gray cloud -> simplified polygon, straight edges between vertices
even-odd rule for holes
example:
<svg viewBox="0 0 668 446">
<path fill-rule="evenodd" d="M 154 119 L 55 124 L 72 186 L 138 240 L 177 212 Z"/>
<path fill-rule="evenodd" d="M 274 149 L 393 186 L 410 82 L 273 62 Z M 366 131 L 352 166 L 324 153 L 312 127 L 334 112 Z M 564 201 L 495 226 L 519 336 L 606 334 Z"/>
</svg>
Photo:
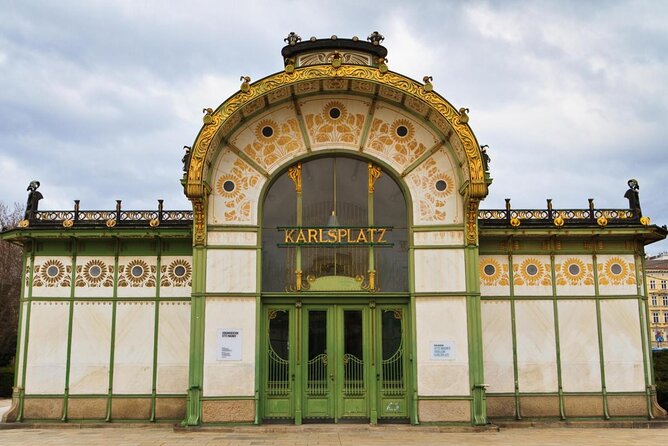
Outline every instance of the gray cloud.
<svg viewBox="0 0 668 446">
<path fill-rule="evenodd" d="M 4 5 L 0 22 L 0 200 L 24 202 L 26 184 L 33 178 L 41 179 L 46 208 L 69 207 L 77 197 L 85 208 L 112 208 L 115 199 L 123 199 L 127 208 L 152 208 L 159 197 L 171 208 L 188 208 L 180 186 L 182 146 L 191 144 L 201 126 L 201 107 L 218 105 L 239 87 L 238 76 L 248 74 L 255 80 L 281 69 L 280 49 L 285 35 L 294 30 L 302 36 L 364 36 L 377 29 L 386 36 L 390 68 L 417 79 L 430 73 L 437 90 L 457 107 L 469 106 L 472 126 L 481 144 L 489 144 L 494 182 L 483 207 L 503 207 L 503 198 L 512 197 L 514 207 L 544 207 L 546 198 L 553 198 L 556 207 L 585 207 L 590 196 L 601 207 L 625 207 L 626 179 L 634 177 L 640 181 L 643 210 L 658 224 L 668 223 L 668 208 L 664 194 L 668 156 L 668 86 L 668 4 L 659 2 L 519 2 L 392 2 L 360 4 L 351 0 L 319 2 L 230 2 L 214 1 L 162 2 L 158 1 L 65 2 L 15 1 Z M 668 249 L 667 243 L 649 247 L 650 252 Z"/>
</svg>

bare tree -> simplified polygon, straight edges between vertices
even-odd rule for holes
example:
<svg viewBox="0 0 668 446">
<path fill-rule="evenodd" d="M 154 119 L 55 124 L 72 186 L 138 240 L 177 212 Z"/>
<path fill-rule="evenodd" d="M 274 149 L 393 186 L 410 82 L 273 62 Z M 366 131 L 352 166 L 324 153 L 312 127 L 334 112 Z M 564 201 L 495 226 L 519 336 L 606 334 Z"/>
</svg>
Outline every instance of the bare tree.
<svg viewBox="0 0 668 446">
<path fill-rule="evenodd" d="M 5 241 L 0 241 L 0 367 L 12 359 L 16 350 L 18 318 L 22 271 L 22 248 Z M 13 209 L 0 201 L 0 228 L 7 230 L 16 226 L 23 216 L 24 211 L 22 207 L 15 202 Z"/>
</svg>

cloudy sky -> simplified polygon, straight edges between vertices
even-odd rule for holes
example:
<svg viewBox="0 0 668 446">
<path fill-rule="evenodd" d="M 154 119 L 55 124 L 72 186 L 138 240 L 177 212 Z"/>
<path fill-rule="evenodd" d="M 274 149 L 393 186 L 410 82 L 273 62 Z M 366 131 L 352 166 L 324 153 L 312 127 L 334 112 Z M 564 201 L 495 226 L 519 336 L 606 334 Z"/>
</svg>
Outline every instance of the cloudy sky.
<svg viewBox="0 0 668 446">
<path fill-rule="evenodd" d="M 33 179 L 41 180 L 44 209 L 71 208 L 73 199 L 81 199 L 82 208 L 111 209 L 119 198 L 127 209 L 155 208 L 157 198 L 165 199 L 165 208 L 180 209 L 189 207 L 180 187 L 182 147 L 192 143 L 200 127 L 202 107 L 216 107 L 239 88 L 239 76 L 248 74 L 255 80 L 282 69 L 280 51 L 290 30 L 306 37 L 365 37 L 376 29 L 385 35 L 390 69 L 420 80 L 426 74 L 434 76 L 435 89 L 457 107 L 470 108 L 470 123 L 481 144 L 489 144 L 494 182 L 482 207 L 501 208 L 507 196 L 516 208 L 542 208 L 549 197 L 557 208 L 587 208 L 587 198 L 594 198 L 598 208 L 624 208 L 627 179 L 639 179 L 643 212 L 659 225 L 668 224 L 668 2 L 596 1 L 423 1 L 419 2 L 293 1 L 66 1 L 3 0 L 0 4 L 0 202 L 25 202 L 27 184 Z M 668 242 L 649 247 L 650 253 L 668 249 Z"/>
</svg>

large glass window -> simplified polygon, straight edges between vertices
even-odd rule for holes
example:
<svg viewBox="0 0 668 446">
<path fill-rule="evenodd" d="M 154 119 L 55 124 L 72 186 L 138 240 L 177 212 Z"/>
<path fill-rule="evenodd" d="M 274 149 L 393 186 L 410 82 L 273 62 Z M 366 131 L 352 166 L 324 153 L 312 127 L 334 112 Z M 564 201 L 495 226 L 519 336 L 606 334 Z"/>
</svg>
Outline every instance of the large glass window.
<svg viewBox="0 0 668 446">
<path fill-rule="evenodd" d="M 297 164 L 278 178 L 271 186 L 264 201 L 262 223 L 262 289 L 266 292 L 290 292 L 319 287 L 352 291 L 372 288 L 376 291 L 398 292 L 408 291 L 408 264 L 407 213 L 405 200 L 399 185 L 385 172 L 363 160 L 344 157 L 323 157 Z"/>
</svg>

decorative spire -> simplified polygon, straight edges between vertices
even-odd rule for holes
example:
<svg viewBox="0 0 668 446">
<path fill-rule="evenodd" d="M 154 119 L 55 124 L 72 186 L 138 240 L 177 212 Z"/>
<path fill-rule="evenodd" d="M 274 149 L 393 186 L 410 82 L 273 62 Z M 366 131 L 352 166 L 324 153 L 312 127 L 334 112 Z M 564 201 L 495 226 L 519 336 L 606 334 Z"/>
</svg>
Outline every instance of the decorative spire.
<svg viewBox="0 0 668 446">
<path fill-rule="evenodd" d="M 290 32 L 289 34 L 284 40 L 288 45 L 293 46 L 295 45 L 302 40 L 302 38 L 294 32 Z"/>
<path fill-rule="evenodd" d="M 372 34 L 367 37 L 367 40 L 373 44 L 374 45 L 380 45 L 380 43 L 384 40 L 384 36 L 381 35 L 378 31 L 374 31 Z"/>
</svg>

